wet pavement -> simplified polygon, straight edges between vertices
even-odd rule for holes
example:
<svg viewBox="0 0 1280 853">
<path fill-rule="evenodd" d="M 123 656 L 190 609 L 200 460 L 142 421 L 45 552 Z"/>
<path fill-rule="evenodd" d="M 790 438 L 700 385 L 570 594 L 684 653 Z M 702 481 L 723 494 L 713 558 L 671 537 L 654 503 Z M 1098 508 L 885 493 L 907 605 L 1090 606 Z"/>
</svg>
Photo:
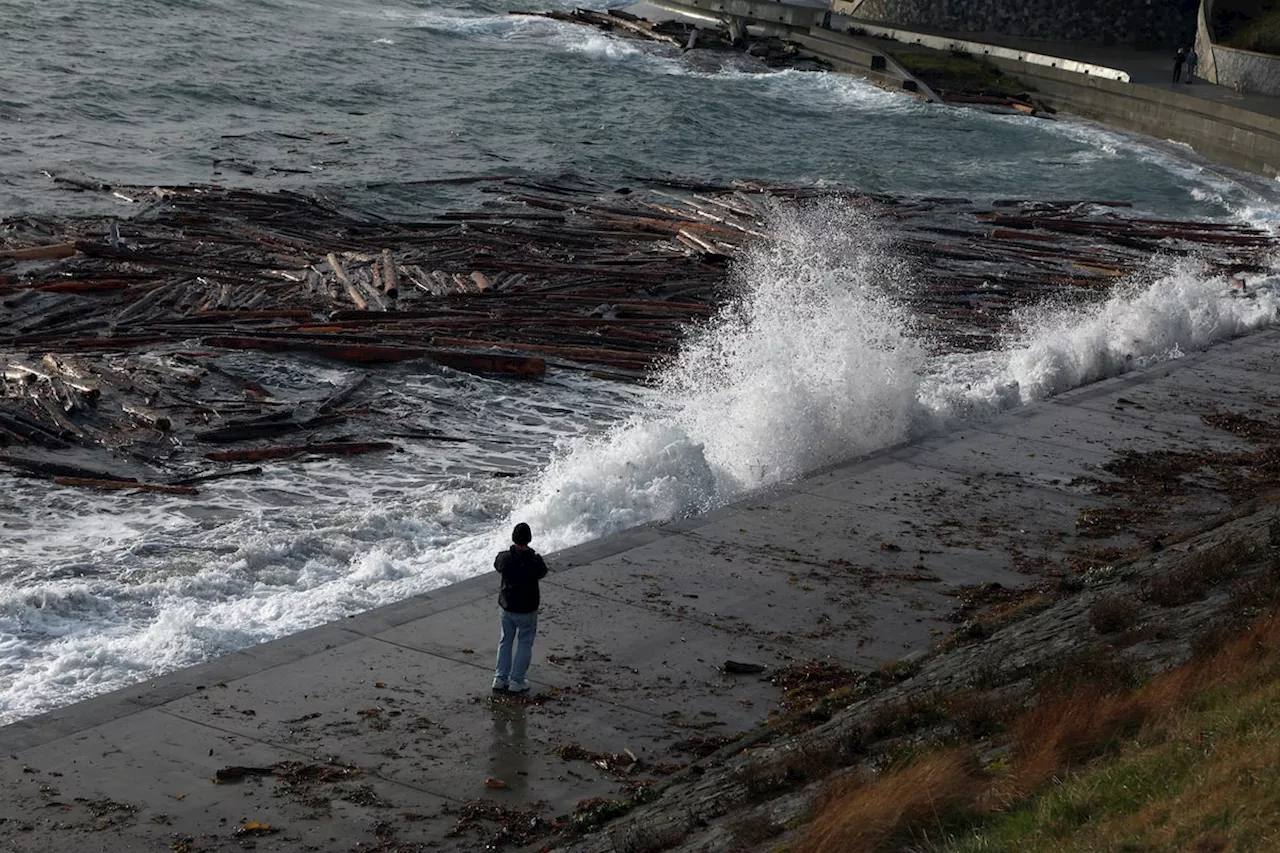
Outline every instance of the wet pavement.
<svg viewBox="0 0 1280 853">
<path fill-rule="evenodd" d="M 1179 45 L 1173 44 L 1165 50 L 1145 49 L 1121 45 L 1092 45 L 1075 42 L 1025 38 L 994 33 L 956 33 L 912 27 L 913 31 L 999 46 L 1094 64 L 1125 71 L 1130 75 L 1130 82 L 1243 109 L 1271 117 L 1280 117 L 1280 97 L 1252 92 L 1238 92 L 1228 86 L 1214 84 L 1197 77 L 1190 83 L 1186 83 L 1185 72 L 1180 82 L 1173 83 L 1173 57 Z"/>
</svg>

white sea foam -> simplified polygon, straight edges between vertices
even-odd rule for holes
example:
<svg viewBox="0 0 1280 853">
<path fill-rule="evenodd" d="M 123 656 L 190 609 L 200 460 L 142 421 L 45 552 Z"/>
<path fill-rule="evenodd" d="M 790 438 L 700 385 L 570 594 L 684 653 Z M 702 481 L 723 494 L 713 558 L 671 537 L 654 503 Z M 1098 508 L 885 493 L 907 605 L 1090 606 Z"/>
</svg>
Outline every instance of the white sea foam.
<svg viewBox="0 0 1280 853">
<path fill-rule="evenodd" d="M 1234 206 L 1233 211 L 1234 217 L 1241 222 L 1276 234 L 1280 232 L 1280 209 L 1259 198 L 1251 203 L 1245 203 Z"/>
<path fill-rule="evenodd" d="M 1034 127 L 1045 133 L 1066 137 L 1083 145 L 1088 149 L 1104 155 L 1117 155 L 1120 151 L 1133 148 L 1132 141 L 1115 131 L 1100 125 L 1080 121 L 1067 117 L 1056 120 L 1029 121 L 1028 116 L 1018 115 L 1001 116 L 1002 121 Z"/>
<path fill-rule="evenodd" d="M 737 270 L 738 297 L 722 310 L 707 332 L 690 343 L 661 381 L 666 394 L 681 402 L 677 419 L 703 448 L 723 491 L 733 494 L 803 473 L 825 463 L 899 441 L 907 434 L 924 354 L 901 294 L 904 274 L 888 260 L 881 231 L 856 210 L 823 204 L 804 209 L 774 212 L 773 239 L 752 249 Z"/>
<path fill-rule="evenodd" d="M 546 27 L 550 22 L 546 19 L 533 16 L 498 14 L 491 14 L 453 9 L 427 9 L 398 15 L 408 26 L 444 35 L 467 36 L 490 36 L 505 37 L 531 27 Z"/>
<path fill-rule="evenodd" d="M 729 88 L 750 87 L 752 97 L 773 98 L 825 110 L 833 107 L 854 107 L 884 114 L 923 112 L 929 107 L 911 95 L 885 90 L 853 75 L 769 68 L 757 59 L 745 55 L 699 50 L 682 52 L 668 45 L 606 34 L 575 24 L 524 17 L 526 28 L 519 34 L 548 37 L 551 44 L 565 51 L 611 62 L 630 64 L 650 73 L 715 80 Z M 502 18 L 439 20 L 438 25 L 461 32 L 485 32 L 489 25 L 479 21 L 501 24 Z M 527 28 L 531 22 L 545 27 L 536 30 Z M 514 31 L 515 27 L 508 23 L 507 29 Z"/>
<path fill-rule="evenodd" d="M 1061 118 L 1055 121 L 1034 122 L 1031 126 L 1043 132 L 1065 137 L 1079 142 L 1097 155 L 1088 160 L 1111 159 L 1120 155 L 1154 166 L 1173 177 L 1185 187 L 1191 199 L 1215 205 L 1232 215 L 1249 211 L 1262 222 L 1275 213 L 1275 195 L 1265 200 L 1257 192 L 1231 176 L 1231 169 L 1212 164 L 1196 156 L 1190 146 L 1170 140 L 1157 141 L 1134 134 L 1071 118 Z M 1019 117 L 1007 117 L 1016 121 Z"/>
<path fill-rule="evenodd" d="M 1190 192 L 1197 201 L 1216 205 L 1229 210 L 1234 218 L 1242 223 L 1275 233 L 1280 230 L 1280 208 L 1273 203 L 1274 193 L 1265 192 L 1268 188 L 1261 184 L 1257 189 L 1221 174 L 1221 180 L 1203 187 L 1193 187 Z"/>
<path fill-rule="evenodd" d="M 662 61 L 649 50 L 644 49 L 641 42 L 609 36 L 574 24 L 563 24 L 563 48 L 569 52 L 615 61 L 627 59 L 655 60 Z M 643 45 L 653 50 L 654 45 Z"/>
<path fill-rule="evenodd" d="M 1233 298 L 1226 279 L 1210 276 L 1206 264 L 1192 259 L 1169 262 L 1167 272 L 1148 282 L 1134 281 L 1116 291 L 1100 306 L 1086 309 L 1050 311 L 1029 317 L 1023 343 L 1010 350 L 1007 371 L 1018 384 L 1023 402 L 1038 399 L 1156 362 L 1179 357 L 1183 352 L 1201 350 L 1219 341 L 1235 337 L 1277 320 L 1277 293 L 1270 287 L 1255 291 L 1254 298 Z"/>
<path fill-rule="evenodd" d="M 346 464 L 271 467 L 258 481 L 208 483 L 196 506 L 140 496 L 97 502 L 82 492 L 54 493 L 55 508 L 48 507 L 47 485 L 0 477 L 0 523 L 7 537 L 0 588 L 0 723 L 90 696 L 102 691 L 461 580 L 487 568 L 504 535 L 493 527 L 511 506 L 511 482 L 474 476 L 489 460 L 514 454 L 528 466 L 531 452 L 546 457 L 516 423 L 504 439 L 489 439 L 474 427 L 480 468 L 462 464 L 458 475 L 439 470 L 438 448 L 410 445 L 389 465 L 358 472 Z M 574 374 L 523 387 L 518 401 L 510 397 L 514 385 L 465 375 L 403 376 L 402 390 L 411 411 L 422 408 L 422 400 L 456 401 L 464 411 L 474 404 L 483 423 L 500 420 L 508 408 L 542 423 L 547 435 L 577 433 L 643 391 L 591 385 Z M 42 506 L 41 523 L 99 530 L 92 542 L 54 541 L 33 530 L 25 546 L 9 547 L 20 535 L 23 507 Z M 290 371 L 268 360 L 268 372 L 279 381 Z M 331 495 L 323 499 L 309 497 L 307 486 Z"/>
<path fill-rule="evenodd" d="M 1233 293 L 1226 279 L 1211 275 L 1203 261 L 1187 259 L 1154 261 L 1150 272 L 1117 288 L 1104 302 L 1086 307 L 1030 309 L 1017 319 L 1006 347 L 996 352 L 939 359 L 934 370 L 922 385 L 921 402 L 937 424 L 987 414 L 1048 397 L 1067 390 L 1204 349 L 1213 344 L 1267 326 L 1280 318 L 1280 294 L 1272 277 L 1254 281 L 1252 297 L 1243 298 Z"/>
<path fill-rule="evenodd" d="M 857 212 L 829 204 L 775 213 L 772 240 L 750 251 L 735 273 L 738 293 L 688 344 L 657 380 L 661 391 L 647 410 L 601 436 L 578 441 L 547 469 L 510 517 L 531 522 L 551 548 L 565 547 L 650 521 L 707 510 L 767 484 L 792 478 L 823 464 L 896 442 L 908 435 L 924 356 L 904 304 L 888 296 L 894 270 L 881 249 L 881 232 Z"/>
<path fill-rule="evenodd" d="M 143 572 L 115 571 L 90 579 L 70 578 L 0 585 L 0 678 L 3 687 L 0 721 L 20 717 L 56 703 L 70 702 L 156 673 L 170 670 L 463 579 L 482 566 L 493 539 L 447 532 L 398 508 L 395 513 L 336 511 L 328 525 L 263 528 L 261 520 L 247 517 L 213 533 L 219 542 L 239 542 L 239 548 L 222 560 L 210 560 L 208 550 L 184 569 L 148 565 Z M 218 542 L 194 542 L 195 549 Z"/>
<path fill-rule="evenodd" d="M 820 109 L 852 107 L 881 114 L 926 115 L 932 107 L 913 95 L 886 90 L 856 76 L 827 72 L 816 72 L 787 69 L 760 73 L 731 75 L 750 79 L 761 94 Z"/>
<path fill-rule="evenodd" d="M 875 112 L 880 115 L 921 113 L 929 107 L 911 95 L 886 90 L 855 76 L 832 73 L 769 68 L 755 58 L 736 54 L 728 55 L 706 51 L 678 52 L 672 47 L 590 32 L 584 34 L 578 28 L 564 31 L 561 45 L 565 50 L 610 61 L 630 63 L 650 73 L 713 80 L 730 90 L 749 90 L 750 97 L 779 100 L 791 106 L 797 105 L 826 110 L 843 107 Z"/>
<path fill-rule="evenodd" d="M 1035 309 L 1020 316 L 1003 350 L 976 355 L 926 357 L 923 338 L 913 330 L 904 297 L 912 286 L 887 256 L 885 234 L 858 213 L 829 205 L 774 213 L 771 241 L 752 250 L 737 269 L 738 298 L 730 302 L 659 378 L 663 395 L 648 411 L 598 438 L 581 440 L 549 468 L 515 515 L 535 522 L 559 548 L 644 522 L 699 511 L 736 499 L 751 490 L 976 417 L 984 417 L 1079 386 L 1194 351 L 1277 321 L 1280 297 L 1268 281 L 1255 285 L 1252 298 L 1234 298 L 1225 280 L 1211 276 L 1203 263 L 1194 260 L 1160 261 L 1102 302 L 1087 307 Z"/>
</svg>

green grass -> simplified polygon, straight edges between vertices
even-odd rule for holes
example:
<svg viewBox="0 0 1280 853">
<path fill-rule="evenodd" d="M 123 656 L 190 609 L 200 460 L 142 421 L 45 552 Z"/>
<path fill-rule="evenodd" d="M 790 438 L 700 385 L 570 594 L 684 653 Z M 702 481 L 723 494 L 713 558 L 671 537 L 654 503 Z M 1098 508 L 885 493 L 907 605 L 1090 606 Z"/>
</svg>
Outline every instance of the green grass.
<svg viewBox="0 0 1280 853">
<path fill-rule="evenodd" d="M 1026 86 L 987 61 L 966 54 L 915 47 L 895 47 L 891 54 L 905 68 L 935 90 L 945 90 L 957 92 L 983 92 L 993 94 L 1013 94 L 1028 91 Z"/>
<path fill-rule="evenodd" d="M 1132 686 L 1093 666 L 1100 679 L 1074 685 L 1055 677 L 1005 728 L 1009 735 L 1006 760 L 981 764 L 975 744 L 962 740 L 939 743 L 869 780 L 840 778 L 832 782 L 795 848 L 798 853 L 887 853 L 890 849 L 924 853 L 1146 853 L 1244 853 L 1280 850 L 1280 616 L 1273 614 L 1186 663 Z"/>
<path fill-rule="evenodd" d="M 1262 11 L 1250 20 L 1233 20 L 1225 27 L 1219 24 L 1220 43 L 1229 47 L 1271 54 L 1280 54 L 1280 8 Z"/>
<path fill-rule="evenodd" d="M 1280 850 L 1280 682 L 1274 680 L 1212 691 L 1199 697 L 1191 709 L 1143 732 L 1117 756 L 1059 782 L 1017 810 L 997 816 L 930 849 L 950 853 L 1088 853 L 1105 850 L 1141 853 L 1185 849 L 1205 853 Z"/>
</svg>

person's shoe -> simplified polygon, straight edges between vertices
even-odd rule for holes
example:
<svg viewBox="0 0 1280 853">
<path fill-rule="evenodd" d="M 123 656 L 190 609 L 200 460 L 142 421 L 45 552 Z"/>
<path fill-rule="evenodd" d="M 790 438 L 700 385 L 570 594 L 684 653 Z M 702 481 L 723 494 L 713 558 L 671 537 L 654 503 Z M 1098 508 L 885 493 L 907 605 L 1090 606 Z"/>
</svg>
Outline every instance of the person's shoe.
<svg viewBox="0 0 1280 853">
<path fill-rule="evenodd" d="M 504 692 L 509 690 L 509 681 L 495 677 L 492 686 L 492 690 L 496 692 Z"/>
<path fill-rule="evenodd" d="M 507 690 L 511 693 L 521 694 L 530 692 L 532 686 L 526 681 L 516 681 L 512 680 L 508 685 Z"/>
</svg>

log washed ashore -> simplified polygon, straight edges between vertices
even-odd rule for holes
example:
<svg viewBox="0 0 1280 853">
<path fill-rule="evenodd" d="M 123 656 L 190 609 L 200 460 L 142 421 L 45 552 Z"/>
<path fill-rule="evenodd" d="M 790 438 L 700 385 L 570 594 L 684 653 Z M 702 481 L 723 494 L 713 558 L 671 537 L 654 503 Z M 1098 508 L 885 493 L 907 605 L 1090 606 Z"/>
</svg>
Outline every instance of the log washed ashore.
<svg viewBox="0 0 1280 853">
<path fill-rule="evenodd" d="M 1157 254 L 1200 256 L 1216 275 L 1264 273 L 1276 239 L 1264 231 L 1240 224 L 1127 217 L 1125 201 L 999 201 L 986 205 L 953 198 L 899 198 L 836 188 L 798 188 L 743 181 L 722 185 L 640 179 L 624 187 L 569 177 L 557 182 L 490 180 L 493 206 L 417 222 L 396 222 L 309 196 L 207 187 L 114 187 L 74 178 L 66 185 L 148 201 L 133 219 L 23 217 L 0 222 L 0 297 L 7 312 L 0 324 L 0 441 L 9 467 L 68 486 L 142 488 L 194 495 L 200 480 L 261 472 L 231 464 L 394 450 L 396 441 L 447 441 L 458 437 L 399 429 L 361 400 L 377 382 L 378 365 L 421 359 L 447 368 L 537 380 L 550 365 L 610 380 L 638 381 L 677 350 L 686 330 L 711 316 L 728 293 L 725 267 L 749 245 L 766 238 L 769 210 L 824 201 L 894 222 L 905 279 L 918 282 L 906 296 L 936 352 L 997 348 L 1011 312 L 1048 299 L 1078 303 L 1098 299 Z M 242 350 L 287 353 L 367 366 L 368 374 L 299 398 L 279 394 L 223 364 L 224 355 Z"/>
</svg>

